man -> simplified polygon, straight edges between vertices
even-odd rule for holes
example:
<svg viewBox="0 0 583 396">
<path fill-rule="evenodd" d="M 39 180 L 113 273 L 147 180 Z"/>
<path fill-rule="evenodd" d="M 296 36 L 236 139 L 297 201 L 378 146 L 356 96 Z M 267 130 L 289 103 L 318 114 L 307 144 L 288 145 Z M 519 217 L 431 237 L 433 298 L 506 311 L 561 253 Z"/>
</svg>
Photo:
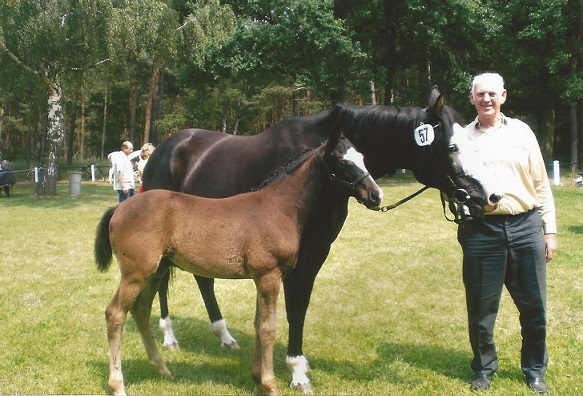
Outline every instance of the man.
<svg viewBox="0 0 583 396">
<path fill-rule="evenodd" d="M 518 309 L 522 333 L 521 365 L 528 387 L 541 395 L 547 391 L 544 375 L 547 368 L 548 358 L 546 346 L 546 265 L 552 258 L 557 247 L 555 209 L 552 193 L 539 145 L 533 132 L 525 123 L 505 116 L 500 109 L 508 97 L 502 77 L 495 73 L 486 73 L 474 77 L 469 98 L 478 113 L 476 119 L 466 127 L 471 153 L 469 164 L 471 173 L 483 183 L 489 191 L 501 194 L 502 198 L 494 211 L 485 215 L 483 220 L 464 221 L 458 228 L 458 239 L 463 251 L 463 278 L 465 287 L 470 341 L 474 357 L 471 364 L 475 376 L 471 383 L 472 390 L 487 390 L 498 367 L 493 331 L 504 284 Z"/>
<path fill-rule="evenodd" d="M 134 195 L 134 175 L 132 163 L 128 157 L 133 152 L 133 146 L 131 142 L 125 140 L 121 147 L 121 151 L 111 154 L 110 159 L 112 163 L 114 182 L 113 188 L 118 192 L 120 204 L 126 199 Z"/>
<path fill-rule="evenodd" d="M 8 161 L 4 159 L 4 160 L 0 161 L 0 186 L 3 186 L 4 191 L 7 197 L 10 196 L 10 186 L 14 186 L 16 182 L 16 178 L 11 166 L 9 165 Z"/>
</svg>

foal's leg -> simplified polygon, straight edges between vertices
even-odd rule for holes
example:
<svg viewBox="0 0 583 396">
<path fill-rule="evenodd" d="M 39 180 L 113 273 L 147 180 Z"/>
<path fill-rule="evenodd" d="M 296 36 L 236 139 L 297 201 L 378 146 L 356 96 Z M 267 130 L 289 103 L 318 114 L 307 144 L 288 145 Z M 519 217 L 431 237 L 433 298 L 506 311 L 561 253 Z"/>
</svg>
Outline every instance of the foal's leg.
<svg viewBox="0 0 583 396">
<path fill-rule="evenodd" d="M 107 328 L 107 332 L 109 347 L 109 379 L 108 384 L 115 395 L 125 395 L 125 389 L 122 370 L 121 353 L 121 335 L 127 316 L 129 309 L 135 300 L 140 291 L 141 285 L 136 283 L 128 283 L 122 279 L 120 285 L 111 302 L 106 309 L 105 313 Z"/>
<path fill-rule="evenodd" d="M 150 324 L 151 307 L 159 285 L 162 278 L 168 271 L 168 267 L 161 267 L 150 281 L 146 285 L 138 295 L 131 309 L 131 312 L 139 331 L 149 359 L 150 364 L 157 368 L 160 374 L 173 378 L 172 375 L 165 364 L 153 336 Z"/>
<path fill-rule="evenodd" d="M 214 290 L 214 279 L 210 278 L 206 278 L 194 275 L 195 280 L 196 280 L 210 320 L 213 333 L 221 342 L 221 348 L 239 349 L 239 346 L 237 342 L 231 335 L 228 330 L 217 302 Z"/>
<path fill-rule="evenodd" d="M 257 295 L 255 323 L 255 328 L 256 336 L 252 367 L 252 376 L 262 394 L 275 396 L 280 394 L 277 388 L 273 368 L 273 357 L 276 329 L 276 315 L 277 299 L 280 287 L 281 279 L 281 274 L 277 272 L 263 276 L 256 281 Z"/>
</svg>

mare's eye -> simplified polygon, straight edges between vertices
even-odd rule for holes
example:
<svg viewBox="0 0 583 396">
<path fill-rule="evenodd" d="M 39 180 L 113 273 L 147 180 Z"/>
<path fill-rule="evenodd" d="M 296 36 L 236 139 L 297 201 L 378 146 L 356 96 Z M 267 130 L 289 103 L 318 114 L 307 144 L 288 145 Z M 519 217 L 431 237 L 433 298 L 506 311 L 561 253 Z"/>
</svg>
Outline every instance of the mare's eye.
<svg viewBox="0 0 583 396">
<path fill-rule="evenodd" d="M 451 152 L 458 152 L 459 150 L 458 146 L 456 145 L 458 144 L 451 144 L 450 146 L 449 144 L 448 151 Z"/>
<path fill-rule="evenodd" d="M 345 160 L 341 160 L 338 162 L 338 166 L 341 168 L 345 168 L 347 165 L 347 161 Z"/>
</svg>

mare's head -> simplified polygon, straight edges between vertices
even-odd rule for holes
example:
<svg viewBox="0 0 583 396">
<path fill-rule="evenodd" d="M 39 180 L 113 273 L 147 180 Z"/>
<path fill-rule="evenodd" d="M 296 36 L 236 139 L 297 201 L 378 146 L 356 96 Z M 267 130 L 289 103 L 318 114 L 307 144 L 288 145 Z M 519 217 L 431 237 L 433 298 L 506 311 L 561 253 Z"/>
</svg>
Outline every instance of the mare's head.
<svg viewBox="0 0 583 396">
<path fill-rule="evenodd" d="M 462 121 L 457 113 L 451 108 L 445 105 L 443 96 L 435 86 L 431 91 L 429 101 L 429 106 L 423 110 L 416 122 L 416 127 L 413 135 L 417 148 L 422 154 L 417 166 L 412 169 L 418 181 L 428 186 L 441 190 L 448 198 L 452 202 L 463 204 L 468 208 L 472 216 L 480 216 L 487 210 L 491 210 L 493 204 L 499 197 L 493 195 L 489 197 L 483 185 L 465 170 L 462 153 L 463 145 L 457 144 L 455 134 L 461 130 Z"/>
<path fill-rule="evenodd" d="M 364 159 L 362 153 L 358 152 L 352 143 L 338 131 L 333 134 L 328 140 L 325 146 L 318 151 L 318 156 L 323 162 L 328 171 L 331 182 L 339 187 L 369 209 L 379 209 L 383 197 L 383 193 L 366 168 L 364 163 Z"/>
</svg>

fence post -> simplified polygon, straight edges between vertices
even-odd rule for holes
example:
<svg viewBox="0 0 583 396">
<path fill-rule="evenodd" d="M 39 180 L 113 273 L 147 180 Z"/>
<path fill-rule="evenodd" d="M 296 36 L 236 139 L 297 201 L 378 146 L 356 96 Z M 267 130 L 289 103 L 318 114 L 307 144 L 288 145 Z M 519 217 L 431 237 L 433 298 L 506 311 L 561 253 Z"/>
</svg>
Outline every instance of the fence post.
<svg viewBox="0 0 583 396">
<path fill-rule="evenodd" d="M 554 178 L 553 178 L 555 187 L 560 185 L 560 168 L 558 159 L 553 161 L 553 166 Z"/>
</svg>

